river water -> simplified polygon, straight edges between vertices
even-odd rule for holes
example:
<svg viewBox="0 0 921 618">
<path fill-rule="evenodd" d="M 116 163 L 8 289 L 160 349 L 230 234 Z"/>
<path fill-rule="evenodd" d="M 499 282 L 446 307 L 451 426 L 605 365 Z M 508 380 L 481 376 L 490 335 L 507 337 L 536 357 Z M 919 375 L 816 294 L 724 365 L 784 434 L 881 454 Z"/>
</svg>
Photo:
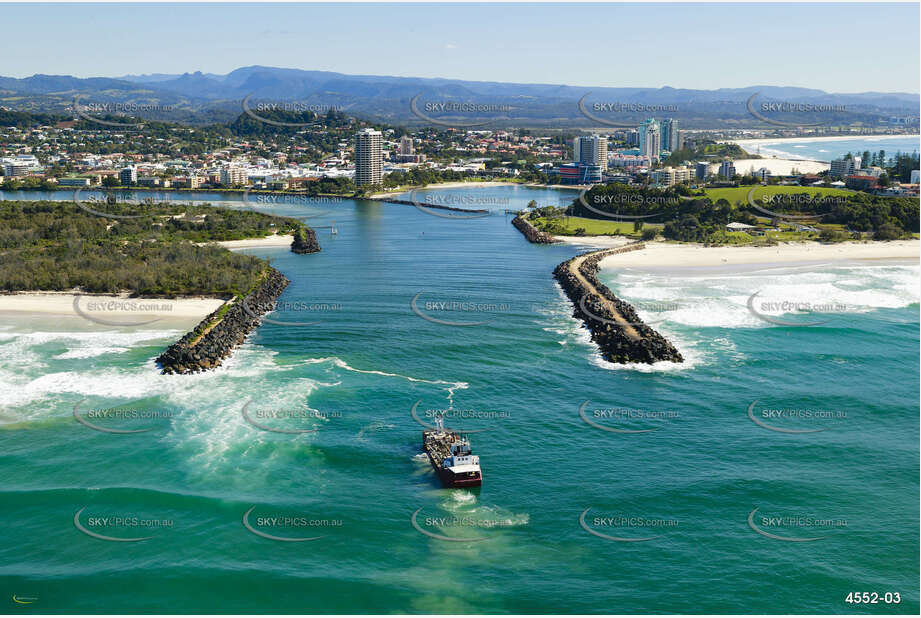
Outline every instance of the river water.
<svg viewBox="0 0 921 618">
<path fill-rule="evenodd" d="M 740 613 L 918 612 L 919 266 L 895 262 L 602 271 L 600 277 L 678 347 L 688 362 L 650 366 L 611 365 L 600 359 L 550 273 L 581 248 L 531 245 L 511 226 L 504 209 L 568 202 L 575 193 L 516 187 L 449 190 L 489 198 L 490 217 L 448 220 L 409 206 L 368 202 L 258 204 L 262 210 L 302 217 L 317 229 L 322 253 L 296 256 L 284 248 L 247 250 L 268 259 L 292 281 L 276 310 L 221 369 L 193 376 L 161 376 L 152 359 L 194 323 L 172 320 L 130 329 L 99 325 L 78 318 L 4 317 L 0 331 L 0 483 L 4 524 L 0 532 L 0 579 L 7 594 L 35 600 L 16 611 L 115 613 L 123 612 Z M 442 490 L 421 452 L 421 427 L 410 411 L 429 423 L 435 410 L 448 410 L 448 426 L 470 430 L 474 451 L 481 456 L 485 482 L 479 490 Z M 786 327 L 757 317 L 745 305 L 756 291 L 792 302 L 826 301 L 836 307 L 814 326 L 780 308 L 771 317 L 800 324 Z M 844 603 L 848 591 L 899 592 L 900 605 L 855 606 Z M 98 431 L 74 420 L 74 409 L 101 428 L 149 430 L 125 435 Z M 221 198 L 240 207 L 239 196 Z"/>
</svg>

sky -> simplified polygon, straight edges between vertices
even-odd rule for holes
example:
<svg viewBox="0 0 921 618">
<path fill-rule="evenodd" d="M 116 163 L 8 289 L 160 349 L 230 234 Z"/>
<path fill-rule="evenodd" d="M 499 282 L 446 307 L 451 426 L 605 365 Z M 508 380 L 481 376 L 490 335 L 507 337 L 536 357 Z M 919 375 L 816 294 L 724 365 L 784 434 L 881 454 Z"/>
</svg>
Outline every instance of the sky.
<svg viewBox="0 0 921 618">
<path fill-rule="evenodd" d="M 615 87 L 735 88 L 756 85 L 803 86 L 834 92 L 919 92 L 919 4 L 679 4 L 1 4 L 0 76 L 23 77 L 38 73 L 87 77 L 150 73 L 202 72 L 224 74 L 238 67 L 257 65 L 359 74 Z"/>
</svg>

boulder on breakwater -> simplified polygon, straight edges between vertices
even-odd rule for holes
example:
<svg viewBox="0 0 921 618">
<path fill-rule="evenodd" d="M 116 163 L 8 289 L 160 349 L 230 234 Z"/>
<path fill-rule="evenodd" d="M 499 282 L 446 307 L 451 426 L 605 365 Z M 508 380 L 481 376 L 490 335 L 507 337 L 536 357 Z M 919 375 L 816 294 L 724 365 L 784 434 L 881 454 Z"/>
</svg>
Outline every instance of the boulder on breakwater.
<svg viewBox="0 0 921 618">
<path fill-rule="evenodd" d="M 520 215 L 516 215 L 516 217 L 512 220 L 512 224 L 522 233 L 529 242 L 537 244 L 549 244 L 554 242 L 553 237 L 545 232 L 539 231 L 525 218 Z"/>
<path fill-rule="evenodd" d="M 598 263 L 605 257 L 629 251 L 644 249 L 645 245 L 638 243 L 615 249 L 598 251 L 579 255 L 558 265 L 554 271 L 554 276 L 574 306 L 574 317 L 581 319 L 590 332 L 592 340 L 598 345 L 604 360 L 616 363 L 642 363 L 651 364 L 659 361 L 684 362 L 682 355 L 667 339 L 644 323 L 630 304 L 617 298 L 610 289 L 597 279 Z M 574 273 L 574 261 L 579 272 L 588 283 L 588 287 Z"/>
<path fill-rule="evenodd" d="M 274 308 L 274 303 L 289 283 L 288 279 L 271 266 L 256 288 L 244 297 L 235 299 L 230 305 L 226 304 L 205 318 L 198 326 L 172 345 L 155 360 L 165 374 L 188 374 L 216 368 L 222 364 L 222 360 L 230 356 L 234 348 L 242 343 L 247 335 L 259 325 L 260 317 Z"/>
<path fill-rule="evenodd" d="M 309 227 L 303 226 L 295 231 L 293 240 L 291 246 L 291 251 L 298 254 L 303 254 L 319 252 L 321 249 L 317 240 L 315 231 Z"/>
</svg>

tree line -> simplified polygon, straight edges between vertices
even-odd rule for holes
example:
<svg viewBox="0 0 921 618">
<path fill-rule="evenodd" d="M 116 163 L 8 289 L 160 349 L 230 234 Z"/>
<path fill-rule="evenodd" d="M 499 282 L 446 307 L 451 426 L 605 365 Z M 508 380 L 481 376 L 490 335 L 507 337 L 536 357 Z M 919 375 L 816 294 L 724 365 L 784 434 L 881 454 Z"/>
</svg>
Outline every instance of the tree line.
<svg viewBox="0 0 921 618">
<path fill-rule="evenodd" d="M 8 292 L 32 290 L 80 290 L 92 293 L 116 293 L 129 290 L 133 295 L 170 297 L 193 295 L 229 297 L 251 287 L 269 264 L 263 259 L 235 253 L 209 242 L 264 236 L 273 232 L 286 233 L 300 229 L 302 224 L 296 219 L 230 209 L 172 204 L 86 204 L 92 208 L 116 215 L 139 217 L 131 219 L 102 217 L 90 213 L 69 202 L 0 201 L 0 290 Z"/>
<path fill-rule="evenodd" d="M 902 237 L 919 232 L 919 204 L 917 199 L 879 196 L 856 192 L 850 195 L 819 198 L 805 191 L 801 194 L 783 194 L 784 199 L 770 204 L 760 203 L 764 211 L 744 202 L 738 202 L 734 205 L 722 198 L 714 202 L 704 195 L 688 195 L 689 191 L 681 186 L 664 189 L 633 188 L 623 184 L 613 183 L 594 187 L 583 196 L 574 200 L 567 210 L 568 215 L 599 219 L 607 219 L 603 213 L 625 216 L 650 216 L 646 221 L 664 223 L 663 234 L 666 238 L 683 241 L 702 242 L 725 230 L 725 225 L 733 221 L 753 225 L 765 216 L 764 210 L 789 215 L 811 215 L 822 223 L 839 224 L 850 230 L 873 233 L 876 238 L 883 240 Z"/>
</svg>

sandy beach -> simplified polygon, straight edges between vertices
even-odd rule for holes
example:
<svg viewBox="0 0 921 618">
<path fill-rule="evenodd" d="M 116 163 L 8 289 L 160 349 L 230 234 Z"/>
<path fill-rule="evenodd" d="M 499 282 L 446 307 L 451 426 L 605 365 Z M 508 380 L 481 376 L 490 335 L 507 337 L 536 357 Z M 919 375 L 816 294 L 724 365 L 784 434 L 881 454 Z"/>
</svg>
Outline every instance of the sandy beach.
<svg viewBox="0 0 921 618">
<path fill-rule="evenodd" d="M 155 320 L 199 321 L 222 305 L 224 301 L 216 298 L 196 297 L 175 299 L 153 298 L 129 298 L 128 293 L 117 295 L 102 295 L 82 294 L 75 308 L 74 301 L 76 296 L 73 291 L 63 292 L 34 292 L 7 294 L 0 294 L 0 313 L 12 316 L 23 315 L 67 316 L 81 318 L 102 324 L 111 321 L 113 325 L 136 326 Z M 219 242 L 215 243 L 232 250 L 254 248 L 289 247 L 293 240 L 293 235 L 272 235 L 268 237 Z"/>
<path fill-rule="evenodd" d="M 293 235 L 271 235 L 266 237 L 240 240 L 226 241 L 222 241 L 215 243 L 229 249 L 260 248 L 290 246 L 293 240 Z M 200 245 L 209 243 L 196 243 Z"/>
<path fill-rule="evenodd" d="M 554 241 L 573 245 L 586 246 L 598 249 L 620 247 L 635 241 L 623 236 L 587 236 L 583 237 L 567 236 L 553 236 Z M 656 243 L 647 243 L 648 246 Z"/>
<path fill-rule="evenodd" d="M 830 163 L 812 160 L 767 157 L 759 159 L 743 159 L 735 160 L 734 163 L 737 173 L 744 175 L 751 171 L 756 171 L 764 167 L 768 168 L 771 175 L 790 175 L 794 169 L 801 173 L 817 174 L 830 169 Z M 715 164 L 711 166 L 711 173 L 716 174 L 719 166 Z"/>
<path fill-rule="evenodd" d="M 97 317 L 103 325 L 108 320 L 129 326 L 155 319 L 200 320 L 221 306 L 224 301 L 216 298 L 196 297 L 175 299 L 153 298 L 129 298 L 128 294 L 112 295 L 99 295 L 81 294 L 79 302 L 74 306 L 75 292 L 27 292 L 29 293 L 0 294 L 0 314 L 16 315 L 21 314 L 83 317 L 91 322 Z M 231 250 L 253 248 L 289 247 L 293 239 L 293 235 L 272 235 L 267 237 L 220 242 L 216 243 Z"/>
<path fill-rule="evenodd" d="M 195 319 L 200 320 L 221 306 L 224 301 L 220 299 L 200 297 L 175 299 L 151 298 L 129 298 L 127 294 L 117 295 L 91 295 L 81 294 L 76 306 L 74 302 L 76 295 L 71 292 L 30 292 L 0 295 L 0 314 L 35 314 L 80 317 L 90 316 L 84 319 L 91 321 L 95 318 L 131 325 L 157 318 Z"/>
<path fill-rule="evenodd" d="M 729 143 L 734 143 L 746 150 L 748 150 L 747 146 L 753 146 L 786 142 L 812 142 L 835 141 L 842 141 L 858 139 L 871 139 L 878 140 L 901 139 L 909 137 L 915 137 L 921 140 L 921 135 L 917 136 L 905 135 L 850 135 L 852 136 L 809 137 L 769 138 L 760 138 L 733 140 L 725 140 Z"/>
<path fill-rule="evenodd" d="M 684 267 L 721 266 L 737 264 L 774 264 L 796 262 L 819 262 L 861 260 L 895 260 L 912 259 L 917 261 L 921 255 L 921 240 L 902 240 L 885 242 L 850 242 L 834 244 L 824 244 L 816 242 L 782 243 L 772 247 L 746 247 L 742 246 L 706 247 L 696 244 L 649 242 L 644 250 L 621 254 L 602 259 L 601 268 L 632 267 L 652 267 L 675 266 Z M 609 248 L 626 244 L 623 240 L 608 238 L 595 240 L 580 238 L 564 240 L 568 243 L 593 246 L 599 248 Z"/>
<path fill-rule="evenodd" d="M 793 157 L 774 157 L 767 153 L 762 153 L 763 159 L 744 159 L 735 161 L 735 166 L 738 173 L 745 174 L 753 168 L 756 171 L 762 167 L 767 167 L 772 175 L 789 175 L 794 168 L 800 173 L 818 174 L 831 168 L 829 162 L 810 159 L 801 159 Z M 750 153 L 754 153 L 760 146 L 769 145 L 782 148 L 784 144 L 796 144 L 814 142 L 843 141 L 858 139 L 888 140 L 903 139 L 913 136 L 902 135 L 856 136 L 850 136 L 786 138 L 770 138 L 726 140 L 726 143 L 732 143 L 736 144 Z M 715 173 L 717 166 L 713 165 L 710 170 Z M 915 136 L 920 140 L 921 136 Z"/>
</svg>

